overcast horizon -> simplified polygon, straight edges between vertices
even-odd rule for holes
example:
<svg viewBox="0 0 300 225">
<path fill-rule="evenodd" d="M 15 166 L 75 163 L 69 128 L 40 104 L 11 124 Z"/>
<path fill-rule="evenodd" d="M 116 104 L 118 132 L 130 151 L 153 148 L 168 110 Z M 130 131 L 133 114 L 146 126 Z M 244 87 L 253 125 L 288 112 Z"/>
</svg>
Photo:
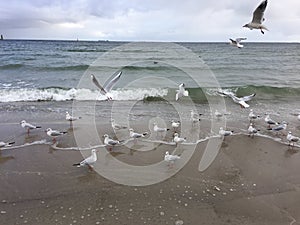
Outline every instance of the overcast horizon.
<svg viewBox="0 0 300 225">
<path fill-rule="evenodd" d="M 300 27 L 300 1 L 287 0 L 283 3 L 276 0 L 269 0 L 265 15 L 264 25 L 269 29 L 264 35 L 258 30 L 250 30 L 241 26 L 251 21 L 253 12 L 261 1 L 243 1 L 225 0 L 221 2 L 214 0 L 208 2 L 203 0 L 188 0 L 184 2 L 177 0 L 170 2 L 159 0 L 146 1 L 132 0 L 123 1 L 119 0 L 114 1 L 104 0 L 97 1 L 93 0 L 88 1 L 76 0 L 69 2 L 65 0 L 57 1 L 44 0 L 18 1 L 12 0 L 8 2 L 0 1 L 0 33 L 7 39 L 56 40 L 79 40 L 96 41 L 100 40 L 119 41 L 192 42 L 228 42 L 229 38 L 246 37 L 248 42 L 300 42 L 300 33 L 297 28 Z"/>
</svg>

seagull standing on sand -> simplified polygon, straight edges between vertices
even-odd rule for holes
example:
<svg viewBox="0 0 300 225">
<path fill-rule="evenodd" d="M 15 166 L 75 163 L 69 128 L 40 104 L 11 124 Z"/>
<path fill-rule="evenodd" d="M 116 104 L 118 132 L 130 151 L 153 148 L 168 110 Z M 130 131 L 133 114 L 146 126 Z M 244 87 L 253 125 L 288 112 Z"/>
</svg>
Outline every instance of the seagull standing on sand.
<svg viewBox="0 0 300 225">
<path fill-rule="evenodd" d="M 52 137 L 53 143 L 57 142 L 56 141 L 56 137 L 60 136 L 67 133 L 68 132 L 63 131 L 53 130 L 51 128 L 47 128 L 46 132 L 48 136 Z"/>
<path fill-rule="evenodd" d="M 234 131 L 228 131 L 223 129 L 223 127 L 220 127 L 219 131 L 219 135 L 222 137 L 223 135 L 223 137 L 232 135 Z"/>
<path fill-rule="evenodd" d="M 114 78 L 109 81 L 102 87 L 96 78 L 92 73 L 91 77 L 92 81 L 95 85 L 96 86 L 99 88 L 101 95 L 102 93 L 105 97 L 106 95 L 107 100 L 112 100 L 112 98 L 109 93 L 113 87 L 117 82 L 120 78 L 122 74 L 122 71 L 120 71 Z"/>
<path fill-rule="evenodd" d="M 250 109 L 250 113 L 249 113 L 248 117 L 250 121 L 250 122 L 254 120 L 255 120 L 261 116 L 255 114 L 253 111 L 253 109 Z"/>
<path fill-rule="evenodd" d="M 70 126 L 72 126 L 72 122 L 78 120 L 82 118 L 80 117 L 76 117 L 69 114 L 69 112 L 66 112 L 66 120 L 69 121 L 70 121 Z"/>
<path fill-rule="evenodd" d="M 169 130 L 170 129 L 166 128 L 158 127 L 157 123 L 153 123 L 154 127 L 153 128 L 154 132 L 158 133 L 156 134 L 160 133 L 161 134 Z"/>
<path fill-rule="evenodd" d="M 264 14 L 267 4 L 267 2 L 269 1 L 265 0 L 261 2 L 261 3 L 256 9 L 253 13 L 253 17 L 251 22 L 247 24 L 246 24 L 242 27 L 246 27 L 250 29 L 250 30 L 255 29 L 260 29 L 261 33 L 264 34 L 263 28 L 264 30 L 268 30 L 262 23 L 264 22 L 265 18 L 264 19 Z"/>
<path fill-rule="evenodd" d="M 87 167 L 91 170 L 93 170 L 93 165 L 97 160 L 97 156 L 96 151 L 97 153 L 96 149 L 92 149 L 91 151 L 91 155 L 87 158 L 83 160 L 79 163 L 73 164 L 73 166 L 81 167 L 85 166 L 89 166 Z"/>
<path fill-rule="evenodd" d="M 190 115 L 192 123 L 192 125 L 193 125 L 198 122 L 202 120 L 198 117 L 202 115 L 203 114 L 199 114 L 194 111 L 195 110 L 190 110 L 191 114 Z"/>
<path fill-rule="evenodd" d="M 104 143 L 106 146 L 110 146 L 110 151 L 111 151 L 113 146 L 121 144 L 121 143 L 120 141 L 111 139 L 106 133 L 104 136 Z"/>
<path fill-rule="evenodd" d="M 176 101 L 180 98 L 184 96 L 188 96 L 189 94 L 190 93 L 186 90 L 185 89 L 185 84 L 183 83 L 182 82 L 179 86 L 179 90 L 176 90 L 176 92 L 177 92 L 175 97 Z"/>
<path fill-rule="evenodd" d="M 186 138 L 183 138 L 179 137 L 178 133 L 174 133 L 174 137 L 173 140 L 176 144 L 176 147 L 179 143 L 180 144 L 186 141 Z"/>
<path fill-rule="evenodd" d="M 289 146 L 292 142 L 293 143 L 292 147 L 293 146 L 295 145 L 293 144 L 299 141 L 299 137 L 293 136 L 291 131 L 289 131 L 287 135 L 287 139 L 289 142 Z"/>
<path fill-rule="evenodd" d="M 114 119 L 111 119 L 111 124 L 113 129 L 115 130 L 126 129 L 127 127 L 126 126 L 122 126 L 122 125 L 116 123 Z"/>
<path fill-rule="evenodd" d="M 248 130 L 249 136 L 253 138 L 254 136 L 259 130 L 258 130 L 255 128 L 254 128 L 252 123 L 251 122 L 248 128 Z"/>
<path fill-rule="evenodd" d="M 37 129 L 41 128 L 41 126 L 31 125 L 33 124 L 28 123 L 24 120 L 22 120 L 21 123 L 20 123 L 23 128 L 27 129 L 27 133 L 29 134 L 30 130 Z"/>
<path fill-rule="evenodd" d="M 149 132 L 139 133 L 133 132 L 135 131 L 131 128 L 129 129 L 130 133 L 130 137 L 134 139 L 135 142 L 138 138 L 140 138 L 145 137 L 148 133 Z"/>
<path fill-rule="evenodd" d="M 271 125 L 278 125 L 278 123 L 272 119 L 271 119 L 269 114 L 266 114 L 266 115 L 265 119 L 264 119 L 267 124 L 268 124 L 268 128 L 270 128 Z"/>
<path fill-rule="evenodd" d="M 232 42 L 230 44 L 239 48 L 243 48 L 244 46 L 241 44 L 239 43 L 243 40 L 246 40 L 248 38 L 237 38 L 234 40 L 230 38 L 229 40 Z"/>
<path fill-rule="evenodd" d="M 15 143 L 16 142 L 6 142 L 0 141 L 0 148 L 4 147 L 8 147 Z"/>
<path fill-rule="evenodd" d="M 277 135 L 279 131 L 283 132 L 281 131 L 286 130 L 287 126 L 288 123 L 285 121 L 284 121 L 279 125 L 277 126 L 272 128 L 272 129 L 270 128 L 268 129 L 276 132 Z"/>
<path fill-rule="evenodd" d="M 214 114 L 217 119 L 219 119 L 224 115 L 222 113 L 217 110 L 216 110 Z"/>
<path fill-rule="evenodd" d="M 169 154 L 168 150 L 165 154 L 164 158 L 165 159 L 163 160 L 167 162 L 169 167 L 172 165 L 173 167 L 174 162 L 179 159 L 180 159 L 180 156 L 179 155 L 175 155 Z"/>
<path fill-rule="evenodd" d="M 180 125 L 180 121 L 176 122 L 173 120 L 171 121 L 171 125 L 174 131 L 178 130 L 177 129 Z"/>
</svg>

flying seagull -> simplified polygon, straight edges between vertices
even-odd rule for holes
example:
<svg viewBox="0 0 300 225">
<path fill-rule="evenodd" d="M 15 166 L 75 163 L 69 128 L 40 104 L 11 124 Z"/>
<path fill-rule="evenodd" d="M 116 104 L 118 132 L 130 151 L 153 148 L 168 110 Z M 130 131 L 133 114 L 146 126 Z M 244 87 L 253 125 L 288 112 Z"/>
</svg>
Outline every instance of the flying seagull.
<svg viewBox="0 0 300 225">
<path fill-rule="evenodd" d="M 235 40 L 230 38 L 229 40 L 232 42 L 230 44 L 239 48 L 242 48 L 243 46 L 243 45 L 239 43 L 243 40 L 246 40 L 248 38 L 236 38 Z"/>
<path fill-rule="evenodd" d="M 189 94 L 190 93 L 186 90 L 185 89 L 185 84 L 183 83 L 182 82 L 179 86 L 179 90 L 176 90 L 177 94 L 176 92 L 176 99 L 175 97 L 176 101 L 180 98 L 184 96 L 188 96 Z"/>
<path fill-rule="evenodd" d="M 256 9 L 253 13 L 253 17 L 251 22 L 247 24 L 246 24 L 242 27 L 246 27 L 250 29 L 250 30 L 255 29 L 260 29 L 261 33 L 264 34 L 263 28 L 264 30 L 268 30 L 262 23 L 264 22 L 265 18 L 264 19 L 264 14 L 267 4 L 267 2 L 269 1 L 265 0 L 261 2 L 261 3 Z"/>
<path fill-rule="evenodd" d="M 96 86 L 99 88 L 101 94 L 105 95 L 107 99 L 108 100 L 112 100 L 112 98 L 109 94 L 109 93 L 113 87 L 117 82 L 120 78 L 122 74 L 122 71 L 120 71 L 117 75 L 106 84 L 102 87 L 96 78 L 92 73 L 91 77 L 92 81 L 95 85 Z"/>
<path fill-rule="evenodd" d="M 250 101 L 256 94 L 256 93 L 251 94 L 251 95 L 240 97 L 238 97 L 233 93 L 229 91 L 219 91 L 218 93 L 222 95 L 228 96 L 231 97 L 234 102 L 238 104 L 243 108 L 248 108 L 249 106 L 246 102 Z"/>
</svg>

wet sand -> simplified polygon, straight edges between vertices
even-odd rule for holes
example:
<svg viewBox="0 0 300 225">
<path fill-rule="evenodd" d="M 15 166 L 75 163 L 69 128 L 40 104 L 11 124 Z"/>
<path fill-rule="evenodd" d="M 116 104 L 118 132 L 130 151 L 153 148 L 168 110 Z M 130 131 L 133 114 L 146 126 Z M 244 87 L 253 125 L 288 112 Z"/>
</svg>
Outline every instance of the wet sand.
<svg viewBox="0 0 300 225">
<path fill-rule="evenodd" d="M 225 137 L 218 155 L 209 168 L 199 173 L 198 166 L 207 142 L 199 143 L 192 157 L 182 169 L 169 179 L 149 186 L 135 187 L 117 184 L 104 178 L 94 171 L 90 171 L 86 168 L 73 167 L 72 164 L 83 160 L 80 151 L 63 151 L 54 149 L 48 144 L 33 145 L 20 148 L 0 150 L 0 212 L 1 224 L 127 224 L 205 224 L 209 225 L 232 224 L 270 224 L 274 225 L 291 224 L 300 224 L 300 155 L 297 148 L 293 150 L 286 145 L 264 137 L 249 138 L 246 134 Z M 110 154 L 122 161 L 138 165 L 142 165 L 162 160 L 165 151 L 172 151 L 176 146 L 160 144 L 155 150 L 148 152 L 133 152 L 125 146 L 118 147 Z M 16 146 L 44 139 L 50 142 L 50 138 L 40 131 L 34 131 L 28 137 L 25 132 L 16 139 Z M 69 134 L 59 139 L 58 148 L 77 146 L 70 128 Z M 13 133 L 17 131 L 8 124 L 0 128 L 0 133 Z M 164 164 L 166 173 L 176 169 L 177 165 L 176 161 L 173 169 Z M 66 128 L 65 124 L 56 124 L 55 128 L 60 129 Z M 107 132 L 110 128 L 102 126 L 98 129 Z M 103 147 L 98 151 L 106 151 Z"/>
</svg>

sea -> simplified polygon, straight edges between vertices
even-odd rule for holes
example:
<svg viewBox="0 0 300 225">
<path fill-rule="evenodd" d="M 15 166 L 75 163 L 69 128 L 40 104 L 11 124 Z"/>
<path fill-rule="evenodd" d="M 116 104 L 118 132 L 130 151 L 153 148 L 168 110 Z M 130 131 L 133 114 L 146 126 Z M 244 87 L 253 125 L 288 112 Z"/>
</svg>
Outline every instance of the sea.
<svg viewBox="0 0 300 225">
<path fill-rule="evenodd" d="M 265 128 L 263 118 L 266 113 L 279 122 L 287 121 L 291 130 L 299 134 L 300 121 L 296 120 L 300 110 L 300 43 L 244 43 L 244 48 L 239 49 L 225 43 L 180 42 L 176 43 L 160 42 L 135 42 L 93 41 L 25 40 L 2 40 L 0 44 L 0 105 L 1 123 L 18 123 L 23 119 L 40 122 L 46 121 L 64 121 L 65 112 L 69 111 L 82 117 L 92 114 L 99 120 L 109 121 L 109 118 L 113 117 L 127 123 L 131 121 L 148 121 L 159 120 L 169 127 L 171 119 L 189 121 L 190 116 L 189 110 L 194 109 L 201 115 L 200 120 L 209 121 L 215 120 L 213 112 L 217 109 L 223 113 L 229 127 L 238 129 L 241 133 L 247 130 L 249 109 L 251 108 L 262 117 L 257 126 Z M 90 79 L 90 75 L 94 74 L 101 84 L 106 84 L 118 71 L 122 71 L 122 76 L 111 91 L 112 101 L 107 101 Z M 235 93 L 238 97 L 256 93 L 255 97 L 247 103 L 251 106 L 245 109 L 233 102 L 231 98 L 220 96 L 219 90 L 226 90 Z M 185 96 L 175 101 L 176 91 L 180 83 L 184 83 L 189 96 Z"/>
</svg>

